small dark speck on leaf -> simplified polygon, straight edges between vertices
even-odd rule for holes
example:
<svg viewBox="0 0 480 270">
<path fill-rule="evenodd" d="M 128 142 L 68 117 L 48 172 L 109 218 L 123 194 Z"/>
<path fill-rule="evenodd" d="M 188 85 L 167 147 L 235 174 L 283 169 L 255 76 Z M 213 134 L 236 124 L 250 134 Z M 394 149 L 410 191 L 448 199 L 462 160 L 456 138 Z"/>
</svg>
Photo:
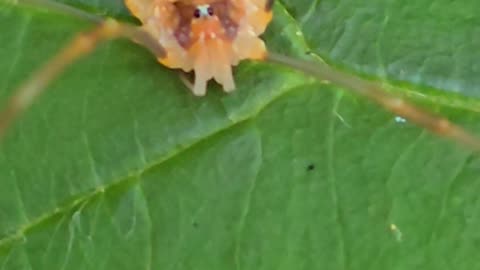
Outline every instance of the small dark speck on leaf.
<svg viewBox="0 0 480 270">
<path fill-rule="evenodd" d="M 307 167 L 307 171 L 313 171 L 315 169 L 315 165 L 313 164 L 309 164 Z"/>
<path fill-rule="evenodd" d="M 197 222 L 193 222 L 192 225 L 194 228 L 198 228 L 199 224 Z"/>
</svg>

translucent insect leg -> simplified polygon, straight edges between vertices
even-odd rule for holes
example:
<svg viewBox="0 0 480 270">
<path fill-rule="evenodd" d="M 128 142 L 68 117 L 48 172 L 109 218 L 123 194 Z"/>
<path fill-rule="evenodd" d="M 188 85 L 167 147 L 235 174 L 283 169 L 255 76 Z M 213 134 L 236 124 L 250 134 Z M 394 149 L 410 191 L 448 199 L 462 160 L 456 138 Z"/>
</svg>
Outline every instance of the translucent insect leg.
<svg viewBox="0 0 480 270">
<path fill-rule="evenodd" d="M 159 58 L 165 57 L 165 50 L 147 33 L 140 28 L 121 23 L 111 19 L 106 19 L 90 32 L 79 34 L 65 47 L 41 68 L 38 70 L 14 92 L 12 97 L 7 102 L 5 109 L 0 112 L 0 140 L 11 123 L 34 102 L 35 98 L 45 91 L 47 85 L 54 79 L 68 66 L 81 57 L 91 52 L 96 46 L 100 42 L 120 37 L 125 37 L 143 45 Z"/>
<path fill-rule="evenodd" d="M 388 110 L 399 116 L 406 118 L 420 126 L 425 128 L 434 133 L 461 143 L 472 148 L 476 151 L 480 151 L 480 138 L 474 135 L 457 125 L 444 118 L 434 115 L 412 105 L 400 98 L 386 92 L 382 88 L 381 84 L 341 73 L 323 63 L 317 63 L 291 58 L 286 56 L 273 53 L 269 53 L 266 60 L 275 63 L 281 64 L 295 69 L 312 76 L 321 80 L 326 80 L 352 91 L 372 99 Z"/>
<path fill-rule="evenodd" d="M 187 88 L 191 91 L 193 92 L 194 86 L 193 82 L 191 80 L 188 76 L 188 74 L 183 71 L 180 70 L 178 73 L 181 81 L 185 86 Z"/>
</svg>

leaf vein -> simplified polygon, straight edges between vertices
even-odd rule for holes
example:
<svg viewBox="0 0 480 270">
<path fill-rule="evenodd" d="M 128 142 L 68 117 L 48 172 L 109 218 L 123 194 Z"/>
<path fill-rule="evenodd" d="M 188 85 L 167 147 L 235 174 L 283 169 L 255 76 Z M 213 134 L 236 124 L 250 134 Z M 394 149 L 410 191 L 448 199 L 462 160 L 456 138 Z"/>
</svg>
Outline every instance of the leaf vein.
<svg viewBox="0 0 480 270">
<path fill-rule="evenodd" d="M 345 228 L 343 221 L 341 208 L 339 200 L 339 195 L 337 185 L 337 181 L 335 175 L 334 160 L 335 128 L 336 119 L 335 114 L 338 109 L 342 95 L 339 91 L 335 97 L 334 103 L 332 108 L 332 112 L 331 119 L 327 127 L 328 132 L 326 137 L 327 153 L 327 166 L 328 172 L 327 176 L 330 188 L 330 194 L 332 201 L 333 206 L 335 210 L 334 217 L 335 215 L 335 220 L 338 224 L 336 232 L 339 246 L 340 258 L 341 269 L 346 269 L 347 265 L 347 254 L 345 240 Z"/>
</svg>

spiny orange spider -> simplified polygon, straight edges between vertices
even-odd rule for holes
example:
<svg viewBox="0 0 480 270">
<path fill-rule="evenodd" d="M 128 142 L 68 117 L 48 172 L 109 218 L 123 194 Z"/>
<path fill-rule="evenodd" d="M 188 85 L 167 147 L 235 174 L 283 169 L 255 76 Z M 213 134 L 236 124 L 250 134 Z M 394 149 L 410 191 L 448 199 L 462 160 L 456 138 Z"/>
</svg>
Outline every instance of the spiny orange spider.
<svg viewBox="0 0 480 270">
<path fill-rule="evenodd" d="M 299 60 L 267 51 L 264 43 L 259 37 L 265 30 L 272 18 L 273 0 L 125 0 L 127 7 L 142 22 L 142 26 L 138 27 L 119 22 L 113 19 L 104 19 L 74 8 L 48 0 L 16 0 L 20 3 L 39 4 L 78 16 L 98 24 L 93 31 L 79 35 L 68 45 L 39 70 L 17 90 L 8 102 L 5 110 L 0 113 L 0 137 L 4 134 L 11 122 L 31 105 L 36 97 L 42 93 L 50 82 L 78 58 L 92 51 L 99 42 L 120 37 L 125 37 L 148 48 L 162 64 L 170 68 L 181 69 L 186 72 L 194 70 L 195 80 L 191 91 L 198 96 L 205 95 L 208 81 L 213 78 L 228 92 L 235 90 L 232 68 L 242 60 L 249 59 L 272 62 L 290 67 L 321 80 L 326 80 L 374 100 L 388 110 L 421 126 L 437 134 L 467 145 L 480 152 L 480 139 L 447 120 L 424 111 L 383 90 L 381 84 L 342 73 L 324 63 Z"/>
<path fill-rule="evenodd" d="M 150 34 L 164 47 L 167 54 L 159 56 L 158 60 L 167 67 L 181 69 L 186 72 L 195 70 L 195 82 L 192 90 L 195 95 L 201 96 L 205 95 L 207 88 L 207 81 L 213 78 L 222 85 L 225 91 L 229 92 L 235 89 L 231 66 L 237 65 L 242 59 L 264 59 L 266 55 L 266 48 L 264 43 L 259 37 L 265 30 L 272 17 L 272 0 L 202 0 L 174 1 L 156 0 L 152 1 L 142 0 L 126 0 L 126 5 L 130 10 L 143 24 L 143 29 Z"/>
</svg>

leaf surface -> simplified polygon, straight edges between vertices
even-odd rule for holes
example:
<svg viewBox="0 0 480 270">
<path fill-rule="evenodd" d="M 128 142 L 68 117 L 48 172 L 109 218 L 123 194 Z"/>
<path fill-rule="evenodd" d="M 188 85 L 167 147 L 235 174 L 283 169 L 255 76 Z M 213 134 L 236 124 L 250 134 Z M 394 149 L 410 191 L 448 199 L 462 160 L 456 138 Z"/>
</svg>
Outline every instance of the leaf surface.
<svg viewBox="0 0 480 270">
<path fill-rule="evenodd" d="M 123 39 L 101 45 L 96 51 L 67 70 L 13 127 L 0 149 L 0 269 L 436 269 L 478 269 L 478 198 L 480 164 L 478 158 L 465 148 L 435 136 L 383 110 L 372 102 L 333 85 L 314 81 L 288 69 L 265 63 L 244 62 L 236 71 L 237 91 L 229 96 L 212 84 L 207 97 L 198 99 L 185 90 L 176 73 L 163 67 L 144 49 Z M 298 57 L 313 53 L 344 72 L 378 81 L 420 102 L 425 106 L 480 134 L 480 116 L 478 112 L 477 27 L 479 4 L 473 0 L 451 5 L 450 1 L 418 1 L 414 4 L 400 1 L 286 1 L 276 3 L 274 21 L 265 37 L 270 50 Z M 0 25 L 2 41 L 0 45 L 0 100 L 6 99 L 15 87 L 77 33 L 91 28 L 88 23 L 52 11 L 0 3 Z M 100 14 L 134 22 L 120 1 L 63 0 L 63 2 Z"/>
</svg>

